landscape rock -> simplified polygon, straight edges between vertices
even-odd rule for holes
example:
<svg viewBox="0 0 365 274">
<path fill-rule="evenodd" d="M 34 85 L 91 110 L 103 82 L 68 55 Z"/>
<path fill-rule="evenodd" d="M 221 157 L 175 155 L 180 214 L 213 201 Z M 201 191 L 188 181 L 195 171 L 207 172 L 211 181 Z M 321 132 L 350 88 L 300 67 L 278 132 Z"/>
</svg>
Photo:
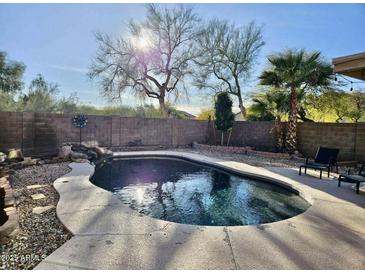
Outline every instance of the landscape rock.
<svg viewBox="0 0 365 274">
<path fill-rule="evenodd" d="M 42 188 L 46 186 L 47 185 L 42 185 L 36 184 L 34 185 L 26 186 L 27 189 L 33 189 Z"/>
<path fill-rule="evenodd" d="M 78 160 L 79 159 L 84 159 L 88 160 L 88 158 L 89 158 L 87 154 L 79 152 L 71 151 L 70 156 L 71 160 L 74 161 Z"/>
<path fill-rule="evenodd" d="M 8 159 L 11 161 L 22 161 L 24 158 L 22 153 L 20 149 L 10 149 L 8 153 Z"/>
<path fill-rule="evenodd" d="M 22 167 L 31 166 L 31 165 L 35 165 L 37 164 L 37 160 L 35 159 L 30 158 L 32 157 L 25 157 L 23 161 L 21 163 Z"/>
<path fill-rule="evenodd" d="M 65 145 L 61 147 L 59 151 L 59 157 L 64 159 L 68 159 L 70 156 L 70 154 L 72 150 L 72 146 L 70 145 Z"/>
<path fill-rule="evenodd" d="M 105 148 L 100 147 L 96 147 L 94 148 L 96 152 L 98 155 L 98 157 L 104 157 L 102 156 L 112 155 L 113 153 L 112 151 Z"/>
<path fill-rule="evenodd" d="M 3 215 L 4 213 L 7 217 L 6 218 L 6 222 L 1 225 L 0 228 L 0 246 L 5 244 L 11 240 L 16 234 L 18 232 L 17 227 L 18 229 L 18 222 L 19 220 L 16 209 L 15 207 L 9 207 L 4 209 L 3 210 Z"/>
<path fill-rule="evenodd" d="M 2 187 L 6 185 L 8 185 L 9 177 L 10 176 L 2 176 L 4 177 L 0 177 L 0 187 Z"/>
<path fill-rule="evenodd" d="M 81 145 L 87 148 L 94 148 L 99 146 L 98 142 L 93 140 L 91 141 L 85 141 L 81 142 Z"/>
<path fill-rule="evenodd" d="M 2 163 L 6 161 L 7 157 L 7 155 L 5 153 L 1 152 L 0 153 L 0 163 Z"/>
<path fill-rule="evenodd" d="M 41 214 L 49 210 L 50 209 L 54 208 L 54 206 L 53 205 L 50 205 L 42 207 L 37 207 L 33 208 L 32 212 L 35 214 Z"/>
<path fill-rule="evenodd" d="M 47 197 L 43 194 L 39 193 L 40 194 L 35 194 L 31 195 L 31 198 L 34 200 L 38 200 L 46 198 Z"/>
<path fill-rule="evenodd" d="M 93 150 L 89 150 L 85 153 L 87 154 L 89 159 L 91 160 L 99 158 L 98 157 L 98 156 L 97 152 L 96 152 Z"/>
<path fill-rule="evenodd" d="M 97 141 L 85 141 L 80 144 L 78 143 L 65 143 L 60 147 L 59 156 L 62 159 L 70 159 L 75 162 L 88 162 L 81 160 L 86 160 L 93 161 L 103 157 L 108 156 L 113 154 L 113 152 L 106 148 L 99 147 Z"/>
<path fill-rule="evenodd" d="M 71 150 L 75 152 L 79 152 L 83 153 L 88 151 L 89 149 L 89 148 L 79 144 L 74 144 L 71 146 Z"/>
</svg>

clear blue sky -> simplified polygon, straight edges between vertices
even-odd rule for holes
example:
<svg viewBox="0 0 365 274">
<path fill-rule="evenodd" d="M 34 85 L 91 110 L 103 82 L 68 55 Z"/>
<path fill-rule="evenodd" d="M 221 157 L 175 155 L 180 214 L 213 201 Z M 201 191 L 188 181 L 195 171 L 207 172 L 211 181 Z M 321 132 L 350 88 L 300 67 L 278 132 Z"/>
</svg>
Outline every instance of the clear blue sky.
<svg viewBox="0 0 365 274">
<path fill-rule="evenodd" d="M 26 86 L 39 73 L 43 74 L 48 81 L 59 83 L 64 97 L 75 91 L 83 102 L 98 105 L 102 105 L 106 103 L 99 95 L 98 86 L 86 77 L 86 73 L 97 47 L 93 34 L 96 30 L 109 33 L 123 33 L 127 21 L 131 18 L 138 20 L 144 18 L 144 4 L 0 4 L 0 51 L 6 51 L 11 59 L 24 62 L 27 67 L 25 75 Z M 206 19 L 215 18 L 226 19 L 238 25 L 243 25 L 252 20 L 264 25 L 264 39 L 266 43 L 259 59 L 259 64 L 255 70 L 257 76 L 266 64 L 266 56 L 271 53 L 280 51 L 287 48 L 305 48 L 309 50 L 320 50 L 328 60 L 334 57 L 365 51 L 365 4 L 198 4 L 193 6 L 196 12 Z M 179 102 L 180 107 L 195 113 L 201 108 L 209 107 L 206 100 L 199 99 L 199 95 L 193 91 L 193 99 L 188 102 Z M 124 104 L 135 104 L 134 98 L 125 98 Z M 246 93 L 252 91 L 256 82 L 252 82 L 246 89 Z"/>
</svg>

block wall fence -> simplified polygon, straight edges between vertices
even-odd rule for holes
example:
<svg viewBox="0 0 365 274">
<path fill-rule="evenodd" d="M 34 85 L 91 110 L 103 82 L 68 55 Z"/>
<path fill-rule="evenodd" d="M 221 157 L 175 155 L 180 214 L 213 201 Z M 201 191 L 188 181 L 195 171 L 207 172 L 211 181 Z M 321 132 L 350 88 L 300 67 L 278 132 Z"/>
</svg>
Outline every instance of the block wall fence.
<svg viewBox="0 0 365 274">
<path fill-rule="evenodd" d="M 111 116 L 99 116 L 89 115 L 87 127 L 82 129 L 81 136 L 82 141 L 96 140 L 102 146 L 117 150 L 122 147 L 143 146 L 147 148 L 156 147 L 166 148 L 186 146 L 194 142 L 203 143 L 213 142 L 214 138 L 219 141 L 220 135 L 212 129 L 212 122 L 194 120 L 146 118 Z M 47 155 L 56 154 L 60 145 L 66 142 L 79 142 L 80 136 L 80 130 L 73 127 L 71 123 L 73 115 L 49 113 L 11 112 L 0 112 L 0 151 L 5 152 L 11 148 L 20 148 L 26 156 Z M 356 160 L 365 163 L 365 123 L 313 123 L 307 122 L 298 124 L 298 149 L 303 155 L 313 157 L 318 146 L 326 146 L 340 148 L 339 160 Z M 270 132 L 275 123 L 271 122 L 253 122 L 237 121 L 234 125 L 230 142 L 234 146 L 251 146 L 261 150 L 274 150 L 274 142 Z"/>
</svg>

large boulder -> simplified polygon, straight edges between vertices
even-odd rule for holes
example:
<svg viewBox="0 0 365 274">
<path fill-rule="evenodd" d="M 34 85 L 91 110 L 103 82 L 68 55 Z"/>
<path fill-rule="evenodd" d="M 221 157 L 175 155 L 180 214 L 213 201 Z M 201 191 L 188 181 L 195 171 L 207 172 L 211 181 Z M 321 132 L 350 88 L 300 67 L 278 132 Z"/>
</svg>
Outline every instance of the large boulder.
<svg viewBox="0 0 365 274">
<path fill-rule="evenodd" d="M 59 156 L 60 157 L 66 159 L 64 158 L 69 158 L 73 161 L 82 162 L 86 162 L 80 160 L 89 160 L 91 161 L 107 156 L 114 154 L 109 150 L 107 148 L 103 148 L 98 146 L 98 142 L 94 141 L 88 141 L 86 142 L 82 142 L 81 144 L 77 143 L 64 143 L 60 149 Z"/>
<path fill-rule="evenodd" d="M 23 161 L 24 157 L 21 150 L 19 149 L 10 149 L 8 153 L 8 159 L 11 161 Z"/>
<path fill-rule="evenodd" d="M 95 147 L 94 149 L 100 159 L 100 157 L 108 156 L 113 154 L 114 153 L 106 148 L 99 147 Z"/>
<path fill-rule="evenodd" d="M 89 160 L 97 159 L 98 158 L 98 154 L 95 152 L 95 148 L 89 148 L 81 144 L 82 145 L 74 145 L 72 146 L 72 150 L 73 152 L 82 153 L 87 155 Z"/>
<path fill-rule="evenodd" d="M 72 150 L 72 151 L 81 153 L 85 153 L 90 149 L 81 144 L 73 144 L 71 148 Z"/>
<path fill-rule="evenodd" d="M 87 148 L 94 148 L 99 146 L 98 141 L 92 140 L 90 141 L 85 141 L 81 142 L 81 145 Z"/>
<path fill-rule="evenodd" d="M 24 159 L 21 163 L 23 168 L 24 167 L 34 165 L 35 165 L 39 162 L 38 161 L 37 159 L 33 159 L 30 157 L 24 157 Z"/>
<path fill-rule="evenodd" d="M 88 155 L 88 159 L 91 160 L 97 159 L 98 157 L 97 151 L 96 153 L 95 151 L 91 149 L 87 151 L 86 154 Z"/>
<path fill-rule="evenodd" d="M 77 162 L 79 161 L 77 160 L 83 159 L 88 160 L 88 158 L 89 158 L 87 154 L 79 152 L 71 151 L 70 153 L 70 157 L 72 161 Z"/>
<path fill-rule="evenodd" d="M 65 145 L 61 147 L 59 151 L 59 157 L 64 159 L 68 159 L 69 158 L 72 151 L 72 146 L 70 145 Z"/>
</svg>

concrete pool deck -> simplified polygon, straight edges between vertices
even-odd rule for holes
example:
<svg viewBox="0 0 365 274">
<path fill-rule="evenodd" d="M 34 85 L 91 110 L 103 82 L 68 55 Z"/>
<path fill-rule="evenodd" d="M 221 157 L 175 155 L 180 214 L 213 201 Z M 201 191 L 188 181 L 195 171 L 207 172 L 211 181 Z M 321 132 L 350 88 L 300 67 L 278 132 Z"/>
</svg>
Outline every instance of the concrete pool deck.
<svg viewBox="0 0 365 274">
<path fill-rule="evenodd" d="M 358 196 L 350 186 L 337 187 L 337 181 L 332 178 L 320 180 L 316 177 L 307 175 L 299 176 L 296 169 L 284 168 L 269 168 L 255 167 L 247 164 L 213 158 L 191 153 L 171 151 L 152 151 L 150 152 L 132 152 L 114 153 L 121 156 L 149 155 L 172 156 L 202 162 L 263 179 L 268 178 L 293 188 L 312 204 L 306 212 L 282 221 L 258 225 L 217 227 L 188 225 L 169 222 L 142 215 L 126 206 L 113 194 L 90 183 L 89 178 L 94 173 L 94 168 L 91 164 L 71 163 L 72 171 L 55 181 L 54 185 L 61 196 L 57 206 L 57 215 L 61 221 L 74 235 L 71 239 L 46 258 L 34 269 L 365 269 L 365 196 L 363 191 Z"/>
</svg>

